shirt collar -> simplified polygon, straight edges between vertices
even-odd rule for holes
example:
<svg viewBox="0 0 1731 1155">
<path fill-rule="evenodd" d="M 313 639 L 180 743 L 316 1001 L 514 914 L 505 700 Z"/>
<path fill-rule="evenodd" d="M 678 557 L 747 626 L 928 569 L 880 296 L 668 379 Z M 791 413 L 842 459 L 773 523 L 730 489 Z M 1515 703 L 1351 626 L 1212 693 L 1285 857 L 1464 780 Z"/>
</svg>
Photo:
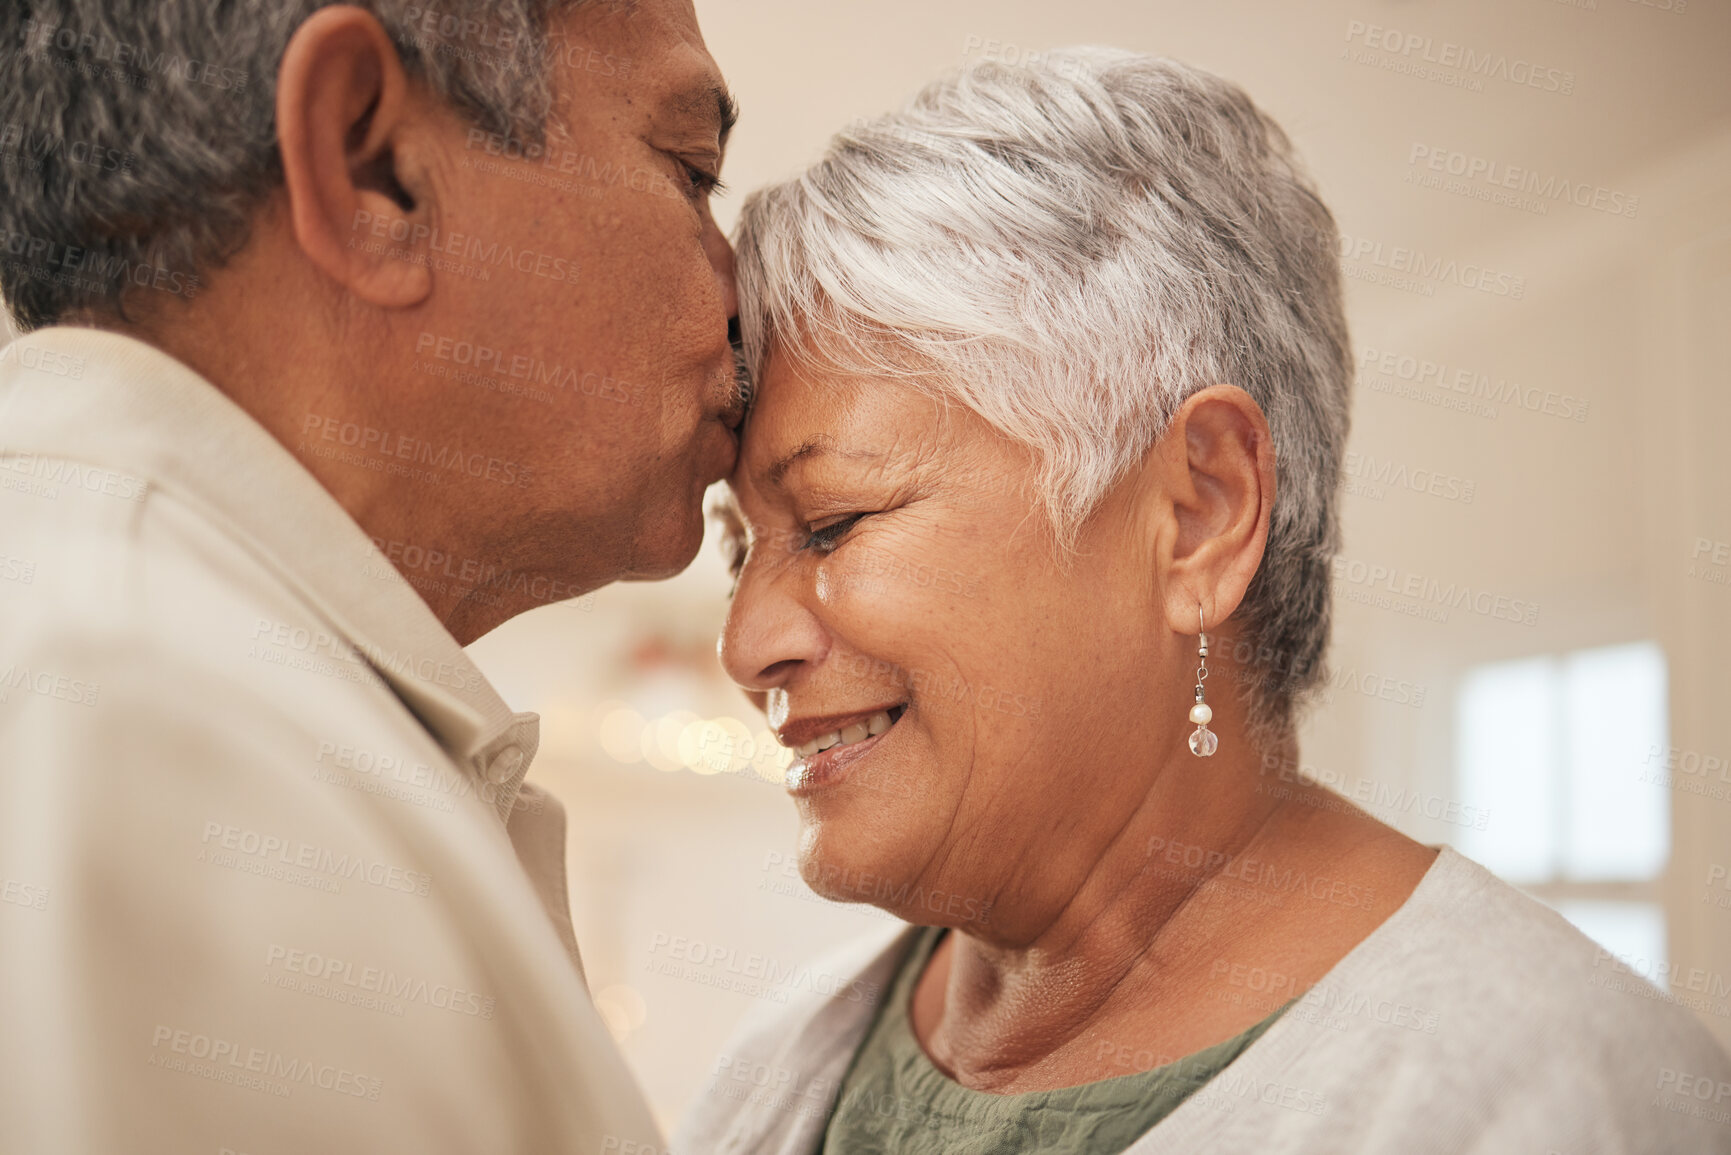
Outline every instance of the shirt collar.
<svg viewBox="0 0 1731 1155">
<path fill-rule="evenodd" d="M 459 766 L 475 774 L 503 820 L 509 815 L 538 744 L 538 716 L 513 712 L 408 582 L 378 551 L 357 523 L 281 443 L 209 381 L 159 349 L 126 335 L 90 328 L 50 327 L 25 336 L 0 350 L 0 451 L 74 460 L 123 471 L 194 506 L 282 577 L 351 642 Z"/>
</svg>

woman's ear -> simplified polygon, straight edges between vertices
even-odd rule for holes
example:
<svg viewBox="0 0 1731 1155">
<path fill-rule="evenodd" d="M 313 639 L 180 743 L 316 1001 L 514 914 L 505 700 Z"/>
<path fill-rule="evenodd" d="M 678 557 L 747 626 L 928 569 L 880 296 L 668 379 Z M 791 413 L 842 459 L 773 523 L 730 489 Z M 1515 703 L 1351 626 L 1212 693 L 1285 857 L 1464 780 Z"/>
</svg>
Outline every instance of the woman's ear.
<svg viewBox="0 0 1731 1155">
<path fill-rule="evenodd" d="M 1269 424 L 1257 403 L 1240 387 L 1221 384 L 1202 389 L 1184 401 L 1155 449 L 1154 460 L 1168 498 L 1160 508 L 1170 521 L 1157 536 L 1156 571 L 1169 625 L 1176 633 L 1197 633 L 1199 605 L 1207 629 L 1212 630 L 1236 611 L 1264 556 L 1276 490 L 1276 462 Z"/>
<path fill-rule="evenodd" d="M 302 252 L 319 269 L 361 299 L 387 308 L 417 305 L 431 291 L 431 273 L 424 263 L 399 258 L 414 247 L 413 237 L 427 235 L 431 204 L 420 204 L 404 187 L 421 183 L 403 177 L 399 144 L 416 108 L 400 58 L 377 18 L 362 9 L 344 5 L 320 9 L 297 29 L 286 50 L 279 71 L 276 107 L 278 135 L 293 235 Z"/>
</svg>

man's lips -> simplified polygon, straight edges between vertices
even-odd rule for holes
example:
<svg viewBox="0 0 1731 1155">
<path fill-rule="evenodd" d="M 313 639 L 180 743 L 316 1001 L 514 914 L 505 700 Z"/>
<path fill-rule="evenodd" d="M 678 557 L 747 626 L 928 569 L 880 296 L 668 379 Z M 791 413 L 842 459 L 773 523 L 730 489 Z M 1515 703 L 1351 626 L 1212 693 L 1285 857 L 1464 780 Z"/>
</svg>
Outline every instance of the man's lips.
<svg viewBox="0 0 1731 1155">
<path fill-rule="evenodd" d="M 740 435 L 735 429 L 728 427 L 719 418 L 715 418 L 718 424 L 722 424 L 724 437 L 718 456 L 705 472 L 702 479 L 705 487 L 732 475 L 737 464 L 741 443 Z"/>
<path fill-rule="evenodd" d="M 733 360 L 731 352 L 728 361 L 730 367 L 726 389 L 727 400 L 725 405 L 706 418 L 720 425 L 726 433 L 728 449 L 720 472 L 712 474 L 706 478 L 706 484 L 723 479 L 731 475 L 736 465 L 741 445 L 746 408 L 743 395 L 737 385 L 731 368 Z"/>
</svg>

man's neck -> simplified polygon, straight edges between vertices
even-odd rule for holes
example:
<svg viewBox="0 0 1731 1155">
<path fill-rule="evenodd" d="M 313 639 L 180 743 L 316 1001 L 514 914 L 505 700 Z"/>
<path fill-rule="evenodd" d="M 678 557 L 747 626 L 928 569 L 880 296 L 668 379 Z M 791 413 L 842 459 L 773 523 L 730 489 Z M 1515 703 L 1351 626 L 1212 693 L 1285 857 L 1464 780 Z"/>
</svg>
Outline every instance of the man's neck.
<svg viewBox="0 0 1731 1155">
<path fill-rule="evenodd" d="M 350 448 L 344 438 L 350 429 L 401 434 L 413 443 L 430 438 L 413 413 L 379 414 L 368 403 L 389 390 L 350 363 L 350 349 L 363 349 L 381 336 L 351 333 L 343 339 L 293 326 L 310 311 L 287 302 L 261 326 L 256 311 L 238 303 L 244 297 L 231 287 L 221 303 L 203 300 L 170 316 L 146 316 L 133 323 L 103 320 L 101 325 L 152 344 L 207 379 L 287 449 L 372 540 L 382 557 L 355 556 L 357 570 L 370 562 L 393 565 L 460 645 L 465 645 L 539 602 L 512 594 L 518 585 L 528 588 L 536 574 L 520 569 L 518 560 L 468 533 L 459 519 L 464 511 L 402 471 L 354 466 L 352 459 L 366 448 Z M 246 275 L 243 268 L 218 272 L 219 280 Z M 524 582 L 498 581 L 523 572 Z"/>
</svg>

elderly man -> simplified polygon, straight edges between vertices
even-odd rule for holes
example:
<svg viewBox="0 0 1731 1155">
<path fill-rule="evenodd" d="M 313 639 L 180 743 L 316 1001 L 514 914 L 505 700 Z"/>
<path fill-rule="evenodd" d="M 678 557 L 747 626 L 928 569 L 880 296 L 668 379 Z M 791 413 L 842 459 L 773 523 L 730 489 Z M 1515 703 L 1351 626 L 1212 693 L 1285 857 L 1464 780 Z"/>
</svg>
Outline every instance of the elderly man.
<svg viewBox="0 0 1731 1155">
<path fill-rule="evenodd" d="M 585 993 L 565 896 L 562 813 L 523 779 L 537 745 L 536 716 L 512 712 L 460 648 L 516 614 L 614 582 L 678 573 L 701 541 L 701 493 L 733 467 L 740 408 L 731 344 L 732 256 L 707 207 L 735 112 L 686 0 L 457 0 L 330 5 L 317 0 L 35 0 L 0 10 L 0 286 L 22 337 L 0 352 L 0 1151 L 25 1152 L 653 1152 L 661 1137 Z"/>
</svg>

